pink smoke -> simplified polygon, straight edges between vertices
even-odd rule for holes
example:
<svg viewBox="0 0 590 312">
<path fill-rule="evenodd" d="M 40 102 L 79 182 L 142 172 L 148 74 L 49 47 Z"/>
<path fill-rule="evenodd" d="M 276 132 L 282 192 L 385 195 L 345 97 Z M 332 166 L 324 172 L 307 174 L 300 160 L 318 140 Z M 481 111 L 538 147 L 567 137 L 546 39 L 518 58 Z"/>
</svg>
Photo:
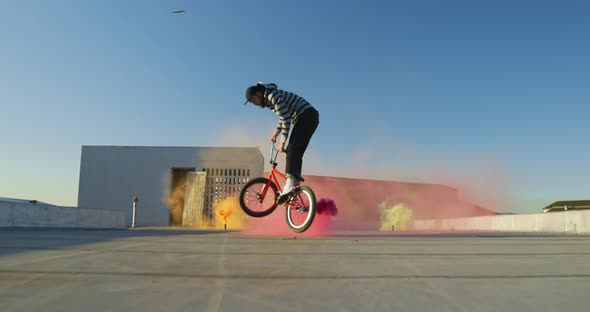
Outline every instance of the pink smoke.
<svg viewBox="0 0 590 312">
<path fill-rule="evenodd" d="M 336 216 L 338 214 L 338 210 L 334 201 L 334 200 L 327 198 L 321 198 L 317 203 L 316 210 L 317 214 L 321 215 L 323 214 L 332 216 Z"/>
<path fill-rule="evenodd" d="M 268 216 L 260 218 L 247 218 L 245 226 L 241 233 L 245 235 L 268 236 L 312 237 L 325 236 L 330 234 L 332 226 L 332 216 L 337 215 L 337 209 L 333 200 L 327 199 L 323 199 L 318 202 L 317 211 L 312 224 L 304 233 L 296 233 L 291 230 L 287 224 L 285 208 L 280 205 L 273 213 Z M 321 205 L 322 213 L 319 213 Z"/>
<path fill-rule="evenodd" d="M 331 230 L 378 230 L 381 226 L 381 213 L 379 206 L 383 203 L 392 207 L 396 204 L 403 203 L 412 209 L 415 219 L 432 219 L 475 216 L 495 214 L 494 212 L 462 200 L 459 195 L 459 190 L 445 185 L 410 183 L 361 179 L 318 176 L 306 175 L 306 182 L 314 191 L 317 197 L 324 197 L 318 204 L 318 214 L 330 215 L 330 201 L 336 201 L 341 208 L 337 210 L 338 218 L 332 220 Z"/>
</svg>

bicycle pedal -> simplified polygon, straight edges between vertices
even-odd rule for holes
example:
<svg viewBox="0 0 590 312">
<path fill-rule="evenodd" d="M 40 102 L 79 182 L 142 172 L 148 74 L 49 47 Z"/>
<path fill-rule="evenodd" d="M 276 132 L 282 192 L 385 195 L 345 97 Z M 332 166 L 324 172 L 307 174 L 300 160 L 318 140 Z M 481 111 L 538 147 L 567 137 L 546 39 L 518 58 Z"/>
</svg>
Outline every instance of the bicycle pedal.
<svg viewBox="0 0 590 312">
<path fill-rule="evenodd" d="M 285 203 L 291 198 L 292 198 L 292 192 L 290 192 L 285 194 L 279 195 L 279 197 L 277 199 L 277 204 L 281 205 Z"/>
<path fill-rule="evenodd" d="M 309 207 L 297 207 L 296 210 L 302 212 L 307 212 L 309 211 Z"/>
</svg>

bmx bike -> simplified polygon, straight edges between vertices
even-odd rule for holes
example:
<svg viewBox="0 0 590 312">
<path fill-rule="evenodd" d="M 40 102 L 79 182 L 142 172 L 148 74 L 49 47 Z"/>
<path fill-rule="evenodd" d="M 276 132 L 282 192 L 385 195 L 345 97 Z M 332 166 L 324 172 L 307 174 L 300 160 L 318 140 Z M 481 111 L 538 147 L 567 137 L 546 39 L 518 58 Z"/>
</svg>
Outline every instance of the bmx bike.
<svg viewBox="0 0 590 312">
<path fill-rule="evenodd" d="M 276 209 L 278 205 L 277 201 L 281 191 L 280 185 L 277 176 L 284 180 L 286 179 L 285 175 L 276 169 L 277 164 L 276 159 L 279 153 L 274 144 L 272 144 L 270 155 L 270 163 L 272 167 L 268 177 L 257 177 L 247 182 L 240 191 L 239 198 L 240 205 L 243 211 L 249 216 L 257 218 L 264 217 L 270 214 Z M 286 218 L 288 226 L 296 233 L 300 233 L 306 231 L 312 223 L 314 219 L 316 211 L 316 200 L 314 192 L 310 187 L 297 184 L 282 205 L 286 207 Z"/>
</svg>

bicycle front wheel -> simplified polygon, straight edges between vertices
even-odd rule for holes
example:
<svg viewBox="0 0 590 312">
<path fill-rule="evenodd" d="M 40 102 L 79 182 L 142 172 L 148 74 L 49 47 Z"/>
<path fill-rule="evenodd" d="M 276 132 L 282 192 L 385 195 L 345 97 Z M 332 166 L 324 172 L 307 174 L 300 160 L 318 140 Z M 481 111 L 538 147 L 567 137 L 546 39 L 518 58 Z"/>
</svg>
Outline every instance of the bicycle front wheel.
<svg viewBox="0 0 590 312">
<path fill-rule="evenodd" d="M 247 182 L 242 188 L 239 195 L 240 205 L 243 211 L 248 215 L 252 217 L 263 217 L 268 215 L 274 211 L 277 206 L 276 202 L 278 194 L 278 189 L 274 182 L 266 178 L 261 177 L 255 178 Z"/>
<path fill-rule="evenodd" d="M 287 206 L 286 217 L 289 227 L 295 232 L 300 233 L 306 231 L 312 223 L 314 219 L 316 211 L 316 202 L 315 195 L 312 190 L 312 189 L 306 186 L 301 186 L 296 192 Z"/>
</svg>

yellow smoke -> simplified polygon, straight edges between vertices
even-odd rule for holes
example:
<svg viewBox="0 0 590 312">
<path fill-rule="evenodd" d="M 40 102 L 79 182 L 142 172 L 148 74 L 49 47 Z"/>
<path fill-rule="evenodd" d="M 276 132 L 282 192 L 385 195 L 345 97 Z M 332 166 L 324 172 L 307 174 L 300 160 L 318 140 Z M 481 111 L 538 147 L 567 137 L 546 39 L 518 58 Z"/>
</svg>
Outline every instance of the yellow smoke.
<svg viewBox="0 0 590 312">
<path fill-rule="evenodd" d="M 215 216 L 215 228 L 220 229 L 224 229 L 226 224 L 228 230 L 242 229 L 243 224 L 244 216 L 239 204 L 237 197 L 226 197 L 226 198 L 214 204 Z"/>
<path fill-rule="evenodd" d="M 183 210 L 185 199 L 185 194 L 186 182 L 179 185 L 175 188 L 170 196 L 169 200 L 170 214 L 171 223 L 181 225 L 183 217 Z"/>
<path fill-rule="evenodd" d="M 400 203 L 392 207 L 388 208 L 388 204 L 385 202 L 381 204 L 380 203 L 379 207 L 381 211 L 381 231 L 390 231 L 407 230 L 411 229 L 413 221 L 413 213 L 411 209 L 403 203 Z"/>
</svg>

